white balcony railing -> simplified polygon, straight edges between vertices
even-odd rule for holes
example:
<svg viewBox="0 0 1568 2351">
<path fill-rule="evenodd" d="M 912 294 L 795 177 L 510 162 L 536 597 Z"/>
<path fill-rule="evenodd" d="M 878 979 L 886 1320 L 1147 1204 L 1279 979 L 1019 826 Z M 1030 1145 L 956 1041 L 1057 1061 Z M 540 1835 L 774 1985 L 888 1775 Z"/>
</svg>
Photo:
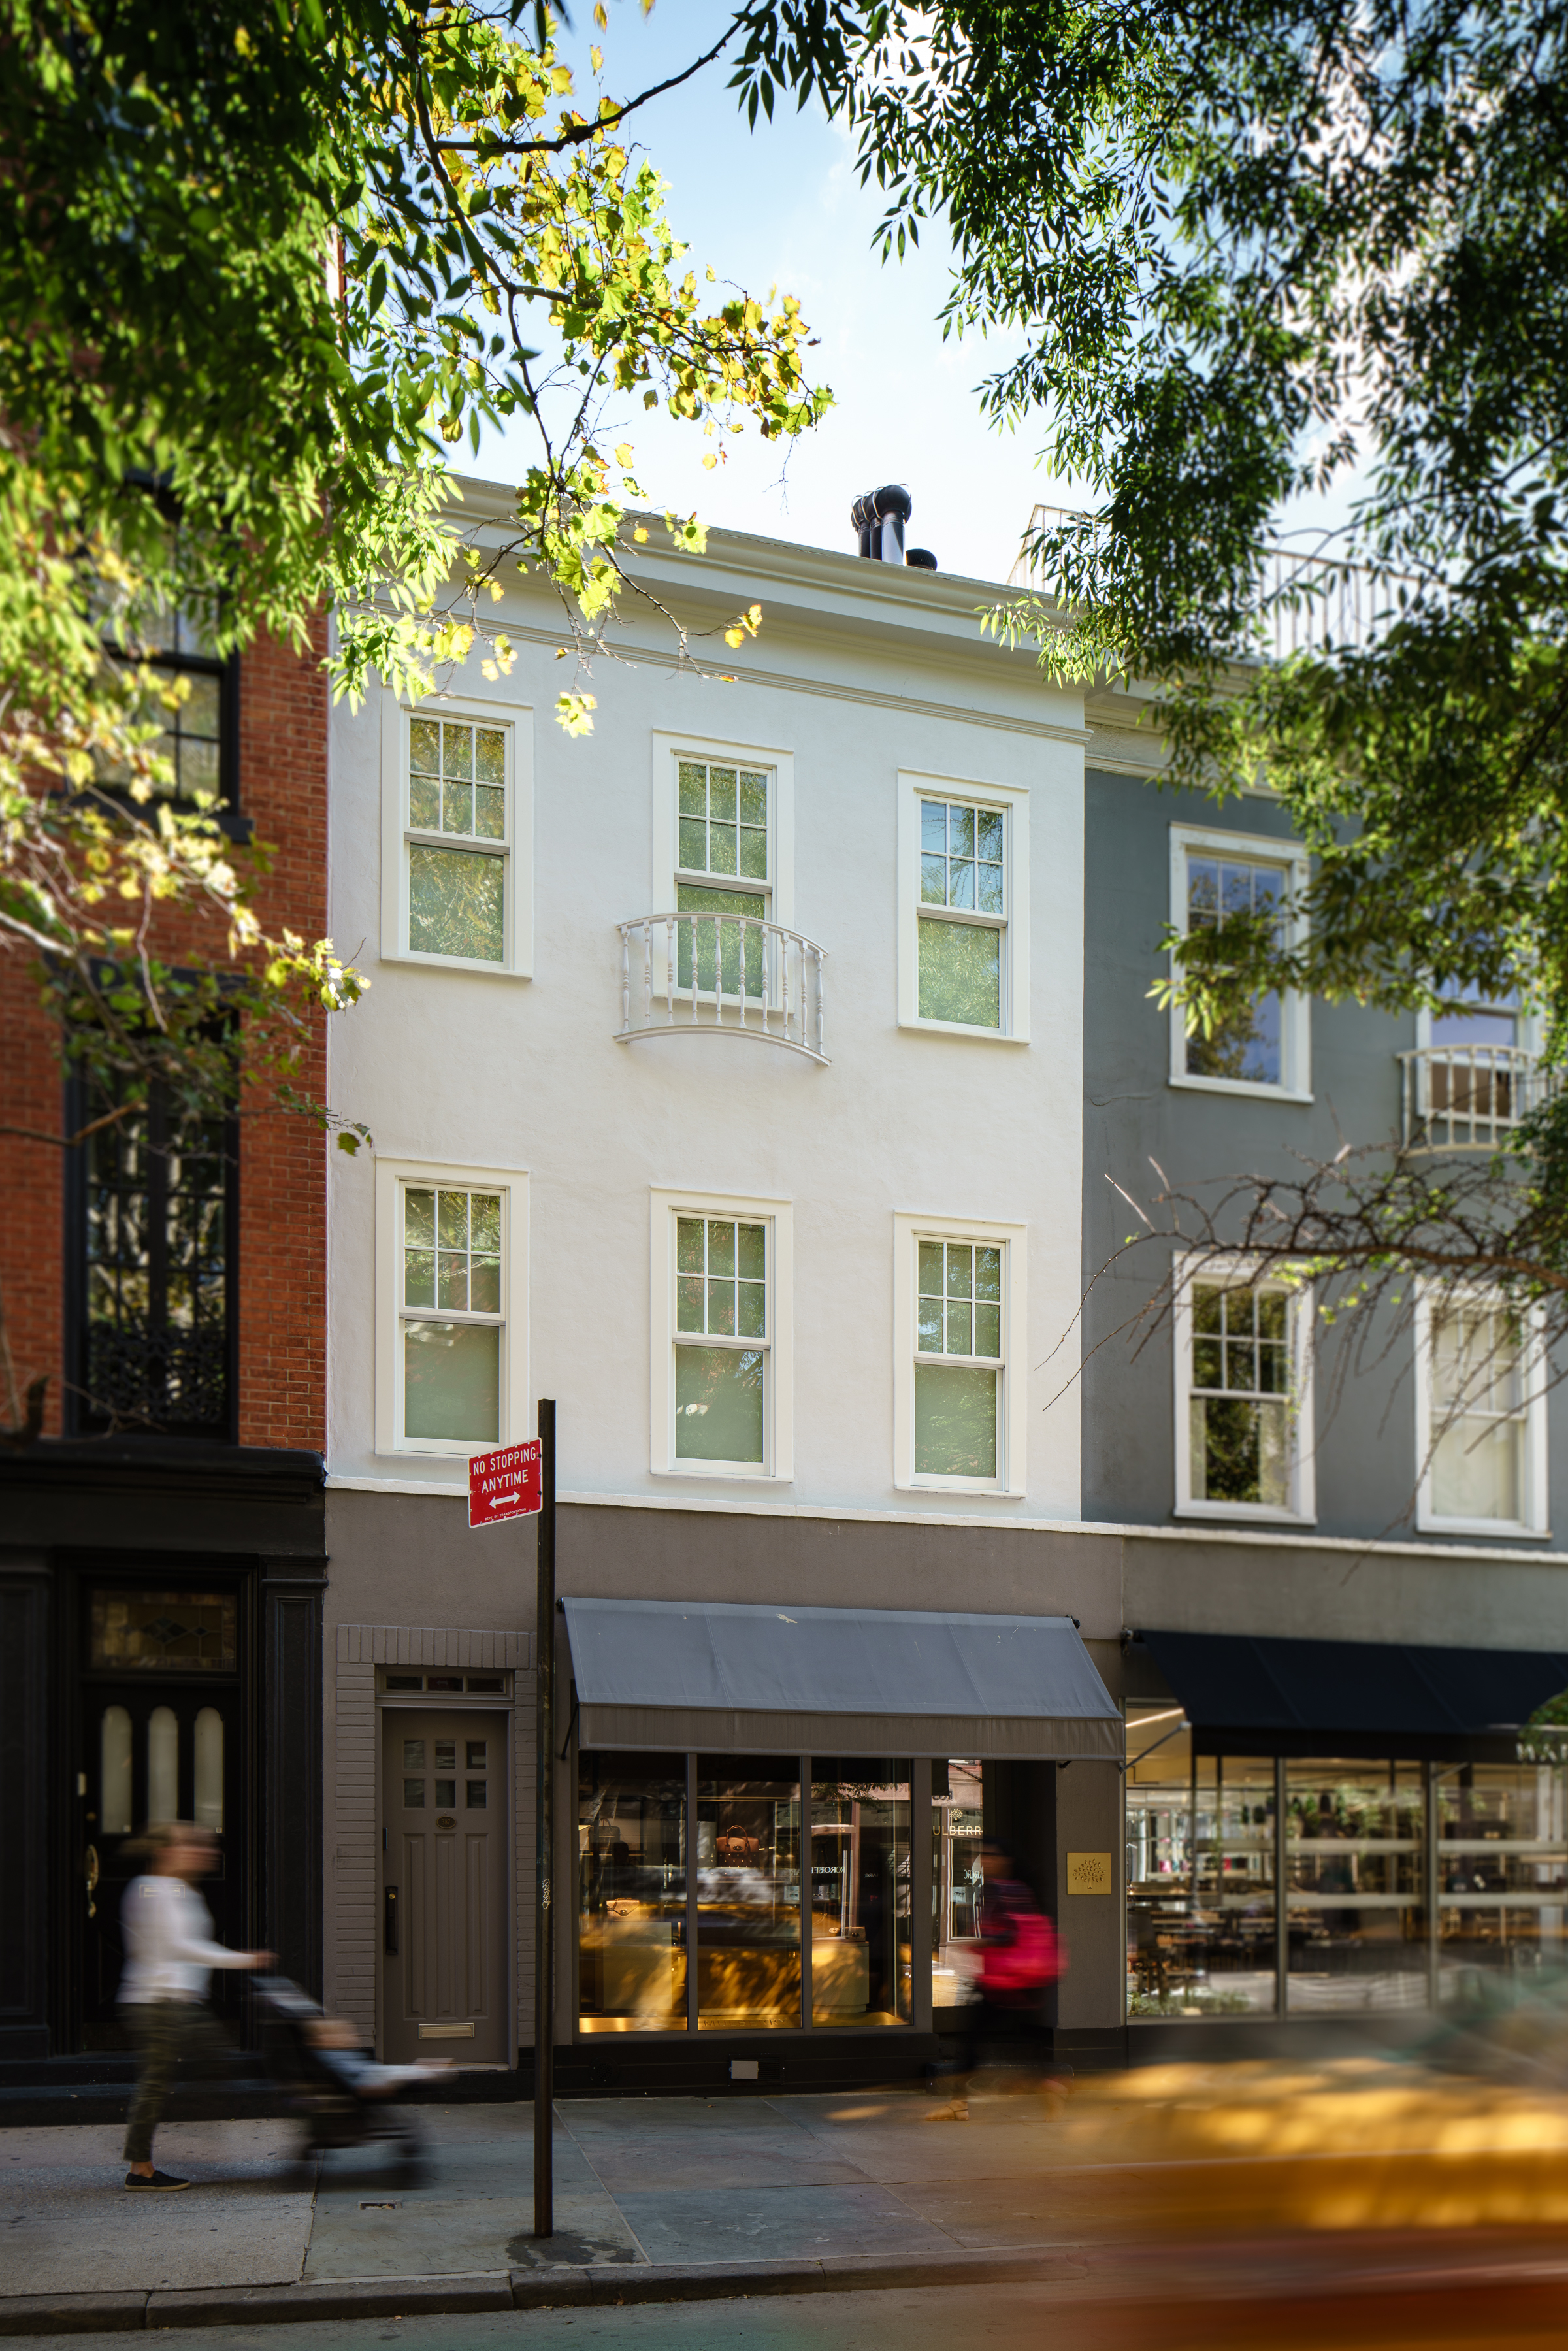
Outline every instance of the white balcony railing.
<svg viewBox="0 0 1568 2351">
<path fill-rule="evenodd" d="M 1402 1075 L 1402 1135 L 1406 1147 L 1427 1149 L 1503 1145 L 1519 1122 L 1544 1098 L 1545 1082 L 1531 1053 L 1516 1047 L 1480 1044 L 1449 1045 L 1399 1053 Z"/>
<path fill-rule="evenodd" d="M 752 914 L 681 912 L 626 921 L 618 925 L 622 946 L 622 1024 L 616 1041 L 695 1032 L 753 1038 L 799 1052 L 824 1065 L 824 949 L 800 935 Z"/>
</svg>

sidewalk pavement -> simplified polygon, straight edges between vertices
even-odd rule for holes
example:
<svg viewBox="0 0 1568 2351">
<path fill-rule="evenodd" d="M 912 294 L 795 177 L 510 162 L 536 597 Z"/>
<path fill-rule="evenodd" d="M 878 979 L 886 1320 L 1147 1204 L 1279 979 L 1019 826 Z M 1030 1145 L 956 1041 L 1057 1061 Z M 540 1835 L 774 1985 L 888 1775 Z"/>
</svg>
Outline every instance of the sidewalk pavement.
<svg viewBox="0 0 1568 2351">
<path fill-rule="evenodd" d="M 926 2123 L 930 2094 L 894 2092 L 717 2100 L 647 2098 L 563 2102 L 555 2122 L 556 2236 L 533 2240 L 530 2105 L 429 2105 L 422 2109 L 431 2158 L 417 2183 L 381 2147 L 298 2162 L 298 2125 L 277 2121 L 189 2122 L 159 2132 L 159 2164 L 193 2179 L 186 2193 L 141 2199 L 123 2193 L 119 2126 L 94 2124 L 0 2131 L 0 2334 L 15 2335 L 489 2310 L 963 2283 L 1046 2281 L 1070 2299 L 1168 2294 L 1190 2254 L 1133 2244 L 1117 2211 L 1129 2207 L 1135 2175 L 1064 2171 L 1051 2116 L 1039 2096 L 976 2098 L 968 2124 Z M 1241 2260 L 1321 2279 L 1328 2248 L 1322 2239 L 1291 2249 L 1260 2248 Z M 1361 2239 L 1351 2264 L 1366 2280 L 1389 2270 L 1390 2248 Z M 1568 2263 L 1557 2246 L 1530 2249 L 1535 2265 L 1568 2281 Z M 1520 2262 L 1519 2244 L 1469 2254 Z M 1211 2276 L 1218 2249 L 1208 2245 L 1200 2264 Z"/>
</svg>

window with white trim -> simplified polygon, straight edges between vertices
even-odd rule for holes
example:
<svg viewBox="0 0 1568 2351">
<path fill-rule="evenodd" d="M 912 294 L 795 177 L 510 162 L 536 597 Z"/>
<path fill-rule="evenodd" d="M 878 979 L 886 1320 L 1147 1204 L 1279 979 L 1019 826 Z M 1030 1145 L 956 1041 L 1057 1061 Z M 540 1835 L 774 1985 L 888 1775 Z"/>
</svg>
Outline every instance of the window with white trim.
<svg viewBox="0 0 1568 2351">
<path fill-rule="evenodd" d="M 770 918 L 772 875 L 770 806 L 774 779 L 768 767 L 679 755 L 675 759 L 677 814 L 674 911 L 699 918 L 679 927 L 676 987 L 691 987 L 695 948 L 698 988 L 713 990 L 716 968 L 726 993 L 738 993 L 744 952 L 746 994 L 761 998 L 765 966 L 762 935 L 737 924 L 699 919 L 724 915 Z"/>
<path fill-rule="evenodd" d="M 1281 939 L 1290 939 L 1299 921 L 1288 905 L 1307 882 L 1307 862 L 1287 846 L 1255 837 L 1172 826 L 1172 925 L 1185 935 L 1213 927 L 1238 914 L 1273 918 Z M 1213 1030 L 1189 1029 L 1184 1007 L 1172 1006 L 1172 1080 L 1178 1084 L 1222 1091 L 1306 1097 L 1310 1091 L 1310 1029 L 1307 1000 L 1295 992 L 1268 991 Z"/>
<path fill-rule="evenodd" d="M 1028 1039 L 1028 794 L 1018 787 L 967 785 L 904 773 L 899 777 L 900 1025 L 1022 1042 Z"/>
<path fill-rule="evenodd" d="M 443 696 L 411 713 L 392 705 L 383 768 L 383 956 L 447 967 L 526 976 L 531 967 L 531 885 L 525 855 L 531 838 L 531 796 L 525 715 Z"/>
<path fill-rule="evenodd" d="M 1547 1527 L 1545 1391 L 1529 1321 L 1522 1312 L 1493 1296 L 1437 1297 L 1427 1290 L 1418 1301 L 1416 1327 L 1418 1437 L 1421 1456 L 1417 1516 L 1422 1531 L 1545 1533 Z"/>
<path fill-rule="evenodd" d="M 657 1191 L 653 1194 L 653 1381 L 652 1466 L 656 1472 L 749 1478 L 788 1478 L 790 1474 L 790 1212 L 787 1204 Z"/>
<path fill-rule="evenodd" d="M 1310 1447 L 1302 1434 L 1312 1428 L 1310 1296 L 1281 1282 L 1251 1279 L 1250 1268 L 1203 1262 L 1188 1279 L 1177 1267 L 1174 1328 L 1176 1366 L 1176 1510 L 1200 1516 L 1310 1520 L 1314 1508 Z"/>
<path fill-rule="evenodd" d="M 897 1295 L 895 1339 L 895 1483 L 1019 1493 L 1024 1490 L 1026 1461 L 1025 1381 L 1013 1364 L 1011 1332 L 1023 1331 L 1024 1228 L 895 1217 Z"/>
<path fill-rule="evenodd" d="M 378 1164 L 377 1449 L 467 1454 L 516 1440 L 528 1416 L 526 1326 L 520 1309 L 520 1274 L 526 1243 L 526 1179 L 515 1172 L 501 1174 L 384 1161 Z"/>
</svg>

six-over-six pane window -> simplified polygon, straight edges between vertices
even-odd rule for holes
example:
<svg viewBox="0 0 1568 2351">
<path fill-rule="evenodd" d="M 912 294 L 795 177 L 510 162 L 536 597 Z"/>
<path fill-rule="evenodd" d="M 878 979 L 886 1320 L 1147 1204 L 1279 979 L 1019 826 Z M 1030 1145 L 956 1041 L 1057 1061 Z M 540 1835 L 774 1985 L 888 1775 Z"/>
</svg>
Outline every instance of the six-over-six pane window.
<svg viewBox="0 0 1568 2351">
<path fill-rule="evenodd" d="M 690 989 L 695 973 L 699 989 L 712 992 L 716 983 L 728 994 L 744 994 L 759 998 L 763 991 L 764 955 L 762 932 L 743 918 L 770 918 L 769 770 L 682 757 L 676 760 L 678 804 L 675 911 L 691 918 L 679 926 L 676 986 Z"/>
<path fill-rule="evenodd" d="M 402 1188 L 402 1238 L 400 1309 L 403 1437 L 478 1445 L 499 1442 L 503 1352 L 502 1199 L 497 1192 L 408 1185 Z"/>
<path fill-rule="evenodd" d="M 1003 1368 L 1003 1245 L 922 1238 L 917 1243 L 917 1298 L 915 1467 L 916 1475 L 994 1479 L 998 1474 L 998 1392 Z"/>
<path fill-rule="evenodd" d="M 675 1415 L 675 1458 L 760 1465 L 766 1459 L 768 1351 L 767 1227 L 739 1218 L 690 1216 L 676 1218 Z"/>
<path fill-rule="evenodd" d="M 499 965 L 507 958 L 508 829 L 506 730 L 463 720 L 414 717 L 409 724 L 408 820 L 406 829 L 408 949 L 413 953 Z"/>
<path fill-rule="evenodd" d="M 1292 1507 L 1293 1426 L 1291 1294 L 1281 1287 L 1264 1284 L 1226 1284 L 1199 1281 L 1193 1283 L 1188 1427 L 1191 1501 L 1286 1510 Z"/>
<path fill-rule="evenodd" d="M 997 1030 L 1002 1026 L 1003 946 L 1006 924 L 1006 812 L 967 802 L 921 797 L 920 805 L 920 903 L 918 925 L 918 1011 L 921 1019 Z"/>
</svg>

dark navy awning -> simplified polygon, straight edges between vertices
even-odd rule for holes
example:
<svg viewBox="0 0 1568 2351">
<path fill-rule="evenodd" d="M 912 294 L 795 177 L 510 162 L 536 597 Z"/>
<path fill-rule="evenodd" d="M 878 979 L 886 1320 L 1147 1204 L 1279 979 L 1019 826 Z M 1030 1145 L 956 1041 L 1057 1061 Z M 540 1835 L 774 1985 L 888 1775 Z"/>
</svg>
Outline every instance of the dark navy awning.
<svg viewBox="0 0 1568 2351">
<path fill-rule="evenodd" d="M 1544 1701 L 1568 1688 L 1568 1652 L 1498 1650 L 1144 1630 L 1139 1636 L 1188 1718 L 1197 1751 L 1397 1754 L 1415 1758 L 1511 1750 L 1517 1730 Z"/>
</svg>

